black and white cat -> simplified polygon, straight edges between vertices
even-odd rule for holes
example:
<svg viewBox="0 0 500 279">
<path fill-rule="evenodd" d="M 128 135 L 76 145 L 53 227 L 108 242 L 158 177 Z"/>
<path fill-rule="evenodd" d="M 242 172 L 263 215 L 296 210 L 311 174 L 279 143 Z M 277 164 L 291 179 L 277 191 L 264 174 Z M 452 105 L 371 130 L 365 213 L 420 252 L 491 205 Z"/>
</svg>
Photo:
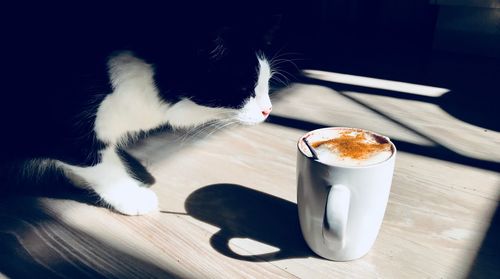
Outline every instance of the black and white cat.
<svg viewBox="0 0 500 279">
<path fill-rule="evenodd" d="M 204 124 L 210 121 L 223 121 L 236 120 L 240 123 L 251 125 L 259 123 L 265 120 L 272 110 L 271 102 L 269 96 L 269 83 L 272 73 L 268 60 L 262 55 L 253 55 L 256 62 L 252 65 L 256 72 L 250 78 L 257 77 L 255 84 L 242 84 L 251 87 L 234 88 L 230 102 L 225 105 L 225 95 L 219 101 L 215 97 L 209 101 L 213 104 L 197 100 L 198 95 L 191 95 L 180 97 L 174 102 L 162 97 L 159 90 L 155 84 L 153 67 L 131 53 L 125 52 L 112 57 L 108 62 L 109 74 L 113 90 L 98 106 L 93 131 L 97 139 L 106 145 L 100 152 L 101 156 L 100 162 L 94 166 L 86 167 L 77 166 L 61 162 L 57 162 L 65 171 L 83 181 L 85 186 L 93 190 L 107 203 L 119 212 L 130 215 L 147 213 L 157 208 L 158 204 L 156 196 L 153 191 L 142 186 L 140 181 L 130 173 L 127 164 L 123 159 L 124 153 L 123 146 L 134 134 L 154 129 L 166 125 L 176 128 L 190 128 Z"/>
<path fill-rule="evenodd" d="M 5 80 L 2 94 L 10 96 L 2 105 L 2 129 L 7 132 L 2 141 L 3 154 L 1 167 L 10 169 L 1 173 L 2 183 L 11 183 L 13 176 L 31 173 L 37 174 L 49 170 L 61 171 L 76 185 L 93 191 L 106 203 L 119 212 L 128 215 L 139 215 L 158 209 L 158 201 L 154 192 L 146 186 L 154 183 L 154 179 L 144 166 L 126 151 L 126 146 L 139 136 L 161 127 L 190 128 L 216 121 L 253 125 L 265 121 L 272 109 L 269 93 L 269 83 L 273 74 L 272 63 L 257 47 L 268 40 L 247 30 L 224 28 L 206 40 L 192 40 L 185 44 L 174 38 L 175 42 L 157 45 L 150 43 L 138 51 L 98 52 L 90 48 L 86 55 L 75 53 L 64 45 L 51 44 L 46 48 L 37 40 L 37 49 L 24 51 L 17 49 L 6 51 L 10 74 Z M 13 171 L 15 165 L 25 169 Z"/>
</svg>

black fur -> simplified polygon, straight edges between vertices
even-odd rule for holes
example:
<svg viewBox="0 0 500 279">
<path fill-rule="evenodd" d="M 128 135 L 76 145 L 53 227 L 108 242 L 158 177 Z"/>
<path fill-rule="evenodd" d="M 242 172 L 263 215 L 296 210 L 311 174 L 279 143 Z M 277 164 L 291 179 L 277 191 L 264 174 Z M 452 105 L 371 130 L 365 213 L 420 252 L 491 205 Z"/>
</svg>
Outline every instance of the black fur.
<svg viewBox="0 0 500 279">
<path fill-rule="evenodd" d="M 127 171 L 130 175 L 130 176 L 139 181 L 142 182 L 145 186 L 149 186 L 155 184 L 155 179 L 148 171 L 138 160 L 125 150 L 119 147 L 115 149 L 122 162 L 126 167 Z"/>
</svg>

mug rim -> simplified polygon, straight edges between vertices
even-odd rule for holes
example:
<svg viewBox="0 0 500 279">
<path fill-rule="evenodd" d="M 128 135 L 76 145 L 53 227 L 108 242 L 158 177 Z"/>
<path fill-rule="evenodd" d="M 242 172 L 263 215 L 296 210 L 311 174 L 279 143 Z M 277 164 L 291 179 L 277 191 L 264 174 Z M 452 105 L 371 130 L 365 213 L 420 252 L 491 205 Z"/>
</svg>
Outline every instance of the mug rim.
<svg viewBox="0 0 500 279">
<path fill-rule="evenodd" d="M 297 148 L 301 155 L 314 162 L 327 166 L 340 168 L 353 169 L 369 168 L 377 166 L 386 163 L 395 157 L 397 150 L 395 144 L 391 141 L 389 137 L 380 134 L 366 129 L 351 127 L 342 127 L 333 126 L 329 127 L 325 127 L 309 131 L 300 137 L 297 143 Z M 329 164 L 318 160 L 305 154 L 301 148 L 300 149 L 300 144 L 303 139 L 316 132 L 320 132 L 323 130 L 341 130 L 343 129 L 356 130 L 360 130 L 366 132 L 382 137 L 388 141 L 391 145 L 392 150 L 392 154 L 386 159 L 382 161 L 372 164 L 360 166 L 349 166 L 337 164 Z"/>
</svg>

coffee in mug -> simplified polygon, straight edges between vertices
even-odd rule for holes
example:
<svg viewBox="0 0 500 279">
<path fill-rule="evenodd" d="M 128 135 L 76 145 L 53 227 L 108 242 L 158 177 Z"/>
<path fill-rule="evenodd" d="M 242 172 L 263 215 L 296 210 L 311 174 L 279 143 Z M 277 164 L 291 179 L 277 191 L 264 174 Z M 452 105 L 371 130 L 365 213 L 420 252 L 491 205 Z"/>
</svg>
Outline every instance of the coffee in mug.
<svg viewBox="0 0 500 279">
<path fill-rule="evenodd" d="M 316 253 L 325 258 L 338 261 L 346 261 L 360 258 L 368 252 L 374 243 L 380 229 L 388 200 L 392 181 L 396 154 L 396 148 L 389 138 L 366 130 L 352 128 L 332 127 L 312 131 L 301 137 L 298 142 L 297 169 L 297 199 L 301 231 L 309 247 Z"/>
<path fill-rule="evenodd" d="M 382 162 L 391 157 L 392 153 L 392 147 L 387 138 L 379 136 L 373 133 L 358 129 L 346 128 L 344 129 L 334 129 L 323 135 L 327 138 L 322 138 L 313 142 L 309 142 L 311 147 L 314 148 L 320 162 L 327 164 L 346 166 L 365 166 Z"/>
</svg>

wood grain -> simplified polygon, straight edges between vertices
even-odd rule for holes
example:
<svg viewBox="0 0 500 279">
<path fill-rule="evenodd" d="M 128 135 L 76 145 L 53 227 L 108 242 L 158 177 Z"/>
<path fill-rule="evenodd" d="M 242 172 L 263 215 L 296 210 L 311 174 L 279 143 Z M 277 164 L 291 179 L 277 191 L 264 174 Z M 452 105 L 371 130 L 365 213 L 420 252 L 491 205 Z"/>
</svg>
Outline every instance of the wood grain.
<svg viewBox="0 0 500 279">
<path fill-rule="evenodd" d="M 453 117 L 433 103 L 355 92 L 338 92 L 325 85 L 293 84 L 275 96 L 273 115 L 269 122 L 253 127 L 234 126 L 222 131 L 203 131 L 197 135 L 174 132 L 158 135 L 134 147 L 131 152 L 147 164 L 158 181 L 152 188 L 160 198 L 160 212 L 138 217 L 122 216 L 90 202 L 84 202 L 78 194 L 70 194 L 63 197 L 14 197 L 0 201 L 0 278 L 85 278 L 98 277 L 121 278 L 465 278 L 471 275 L 486 278 L 500 278 L 498 247 L 484 247 L 483 238 L 497 232 L 491 221 L 498 208 L 500 181 L 496 167 L 500 158 L 500 133 L 471 125 Z M 387 135 L 400 144 L 394 180 L 384 222 L 378 238 L 370 253 L 361 259 L 349 262 L 333 262 L 317 257 L 305 245 L 298 227 L 295 178 L 296 140 L 309 129 L 324 126 L 344 126 L 365 128 Z"/>
</svg>

